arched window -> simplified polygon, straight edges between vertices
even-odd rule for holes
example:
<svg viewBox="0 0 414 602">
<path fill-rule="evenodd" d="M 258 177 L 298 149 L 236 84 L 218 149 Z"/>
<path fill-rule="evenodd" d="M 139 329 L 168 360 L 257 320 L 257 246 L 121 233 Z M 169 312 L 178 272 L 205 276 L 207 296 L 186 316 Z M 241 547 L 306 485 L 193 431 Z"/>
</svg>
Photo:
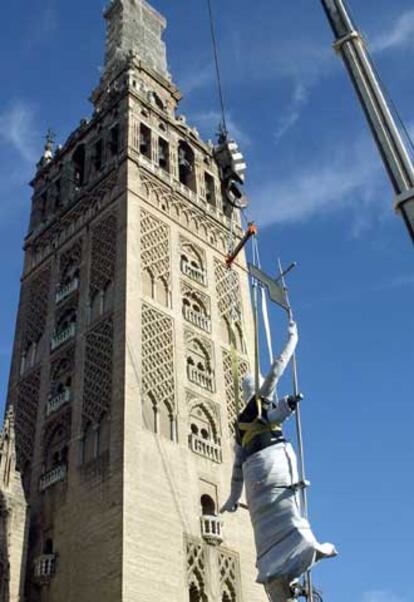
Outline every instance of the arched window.
<svg viewBox="0 0 414 602">
<path fill-rule="evenodd" d="M 211 321 L 204 299 L 198 294 L 195 292 L 189 291 L 184 294 L 182 303 L 183 303 L 182 309 L 184 318 L 188 321 L 205 331 L 210 333 L 211 327 Z"/>
<path fill-rule="evenodd" d="M 212 391 L 214 390 L 213 379 L 213 372 L 211 366 L 211 359 L 209 353 L 203 344 L 197 339 L 193 339 L 190 344 L 187 354 L 187 375 L 189 380 L 194 383 L 207 390 Z"/>
<path fill-rule="evenodd" d="M 194 192 L 196 192 L 196 183 L 195 160 L 194 152 L 191 147 L 187 142 L 180 140 L 178 146 L 178 169 L 179 181 Z"/>
<path fill-rule="evenodd" d="M 76 261 L 72 260 L 67 263 L 67 264 L 62 272 L 60 285 L 63 286 L 71 284 L 75 279 L 79 280 L 79 268 Z"/>
<path fill-rule="evenodd" d="M 81 143 L 76 149 L 72 157 L 73 166 L 73 170 L 74 180 L 75 186 L 82 187 L 85 183 L 85 173 L 86 157 L 85 146 Z"/>
<path fill-rule="evenodd" d="M 216 514 L 216 505 L 213 499 L 208 495 L 204 494 L 203 496 L 202 494 L 200 501 L 202 513 L 202 516 L 215 516 Z"/>
<path fill-rule="evenodd" d="M 163 138 L 159 137 L 158 140 L 158 163 L 160 168 L 167 172 L 171 171 L 170 170 L 170 154 L 169 145 L 167 141 Z"/>
<path fill-rule="evenodd" d="M 47 471 L 62 465 L 67 465 L 68 456 L 67 437 L 67 433 L 65 427 L 62 425 L 58 425 L 52 433 L 47 444 L 45 463 Z"/>
<path fill-rule="evenodd" d="M 150 129 L 145 124 L 141 123 L 140 128 L 140 153 L 147 157 L 148 159 L 152 160 L 152 134 Z"/>
<path fill-rule="evenodd" d="M 157 432 L 163 437 L 172 441 L 174 440 L 174 417 L 172 412 L 168 405 L 164 403 L 160 403 L 158 407 L 158 425 Z"/>
<path fill-rule="evenodd" d="M 144 426 L 153 433 L 156 434 L 158 431 L 158 410 L 157 403 L 151 392 L 144 397 L 143 402 L 143 418 Z"/>
<path fill-rule="evenodd" d="M 164 278 L 158 278 L 155 282 L 155 300 L 159 303 L 165 307 L 169 307 L 170 303 L 169 302 L 169 289 L 168 284 Z"/>
<path fill-rule="evenodd" d="M 205 196 L 207 203 L 213 207 L 216 207 L 216 198 L 215 183 L 214 179 L 211 175 L 206 172 L 205 172 L 204 176 L 205 182 L 204 180 L 205 190 Z"/>
<path fill-rule="evenodd" d="M 43 546 L 43 554 L 48 555 L 52 555 L 54 552 L 54 547 L 52 537 L 51 539 L 50 537 L 46 539 Z"/>
<path fill-rule="evenodd" d="M 77 318 L 77 310 L 74 308 L 70 308 L 61 315 L 58 320 L 56 327 L 56 331 L 59 332 L 63 331 L 70 327 L 71 325 L 76 324 Z"/>
<path fill-rule="evenodd" d="M 183 244 L 182 246 L 180 262 L 180 266 L 182 273 L 198 283 L 205 285 L 206 283 L 206 273 L 203 259 L 201 254 L 191 244 Z"/>
<path fill-rule="evenodd" d="M 145 269 L 143 273 L 143 291 L 144 295 L 150 297 L 150 298 L 154 298 L 154 278 L 152 273 L 149 269 Z"/>
</svg>

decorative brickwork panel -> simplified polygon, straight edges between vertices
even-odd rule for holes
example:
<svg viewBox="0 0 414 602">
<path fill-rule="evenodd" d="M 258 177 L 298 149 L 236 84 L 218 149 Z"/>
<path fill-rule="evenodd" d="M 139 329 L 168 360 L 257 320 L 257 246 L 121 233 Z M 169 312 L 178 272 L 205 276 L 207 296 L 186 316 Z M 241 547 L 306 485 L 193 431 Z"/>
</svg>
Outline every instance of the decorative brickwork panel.
<svg viewBox="0 0 414 602">
<path fill-rule="evenodd" d="M 215 259 L 215 275 L 217 295 L 217 302 L 220 314 L 220 317 L 226 317 L 230 323 L 232 322 L 241 321 L 242 316 L 241 305 L 241 295 L 239 277 L 235 270 L 230 269 L 223 263 Z"/>
<path fill-rule="evenodd" d="M 173 320 L 162 313 L 147 305 L 143 305 L 142 314 L 142 347 L 143 393 L 152 397 L 158 405 L 166 404 L 172 412 L 175 407 L 174 348 Z"/>
<path fill-rule="evenodd" d="M 220 599 L 229 602 L 237 602 L 239 599 L 239 577 L 240 573 L 239 568 L 239 561 L 237 556 L 227 552 L 219 551 L 218 554 L 218 562 L 220 581 L 220 586 L 221 594 Z"/>
<path fill-rule="evenodd" d="M 117 247 L 117 219 L 115 215 L 111 214 L 101 220 L 92 230 L 91 247 L 90 291 L 90 298 L 94 297 L 99 291 L 103 291 L 107 288 L 109 284 L 115 280 L 116 257 Z"/>
<path fill-rule="evenodd" d="M 26 347 L 32 343 L 39 341 L 45 329 L 48 311 L 48 302 L 51 273 L 49 266 L 32 279 L 28 285 L 29 292 L 27 298 L 27 304 L 24 308 L 25 314 L 24 346 Z"/>
<path fill-rule="evenodd" d="M 88 418 L 97 424 L 100 420 L 103 413 L 110 412 L 112 397 L 113 371 L 113 324 L 112 317 L 100 322 L 88 334 L 86 338 L 86 350 L 84 384 L 83 413 Z"/>
<path fill-rule="evenodd" d="M 60 257 L 59 266 L 59 283 L 62 283 L 66 278 L 70 278 L 73 274 L 79 267 L 81 263 L 82 255 L 82 240 L 78 239 L 71 247 L 61 253 Z"/>
<path fill-rule="evenodd" d="M 26 463 L 32 460 L 35 438 L 37 416 L 39 401 L 40 379 L 40 370 L 38 370 L 19 383 L 17 393 L 17 398 L 15 410 L 16 448 L 17 458 L 17 466 L 22 470 Z"/>
<path fill-rule="evenodd" d="M 194 590 L 197 592 L 199 601 L 204 599 L 204 595 L 206 583 L 206 561 L 204 551 L 202 544 L 196 541 L 187 540 L 186 544 L 187 562 L 187 574 L 189 591 Z"/>
<path fill-rule="evenodd" d="M 234 436 L 235 431 L 234 427 L 237 416 L 242 409 L 243 403 L 243 392 L 242 387 L 243 379 L 249 371 L 249 366 L 247 362 L 235 357 L 234 361 L 231 354 L 223 349 L 223 363 L 225 383 L 226 399 L 229 432 L 230 436 Z M 237 376 L 235 372 L 235 366 L 232 366 L 235 360 L 237 363 Z"/>
<path fill-rule="evenodd" d="M 142 211 L 141 216 L 141 263 L 143 271 L 148 270 L 154 279 L 163 279 L 167 284 L 170 280 L 170 235 L 169 228 L 159 220 L 146 211 Z"/>
</svg>

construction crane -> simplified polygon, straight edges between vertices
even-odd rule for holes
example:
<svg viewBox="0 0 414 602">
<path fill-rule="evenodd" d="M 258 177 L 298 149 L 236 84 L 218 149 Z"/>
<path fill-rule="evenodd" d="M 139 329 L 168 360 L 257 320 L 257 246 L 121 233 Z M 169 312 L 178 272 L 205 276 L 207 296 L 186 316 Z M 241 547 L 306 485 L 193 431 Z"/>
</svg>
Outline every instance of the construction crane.
<svg viewBox="0 0 414 602">
<path fill-rule="evenodd" d="M 335 36 L 334 49 L 342 57 L 367 119 L 396 195 L 394 205 L 397 212 L 402 215 L 414 244 L 414 169 L 413 164 L 396 122 L 377 74 L 363 37 L 356 27 L 345 0 L 320 0 Z"/>
</svg>

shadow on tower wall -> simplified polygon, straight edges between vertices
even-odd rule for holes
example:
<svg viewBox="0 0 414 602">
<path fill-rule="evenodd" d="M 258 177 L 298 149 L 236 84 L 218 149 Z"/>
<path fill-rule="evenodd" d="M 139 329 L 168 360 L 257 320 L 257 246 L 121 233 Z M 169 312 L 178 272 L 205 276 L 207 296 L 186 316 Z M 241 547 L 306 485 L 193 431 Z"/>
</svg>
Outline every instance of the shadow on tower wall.
<svg viewBox="0 0 414 602">
<path fill-rule="evenodd" d="M 0 490 L 0 602 L 9 602 L 9 594 L 10 570 L 9 563 L 8 542 L 7 519 L 7 513 L 6 500 L 2 492 Z"/>
</svg>

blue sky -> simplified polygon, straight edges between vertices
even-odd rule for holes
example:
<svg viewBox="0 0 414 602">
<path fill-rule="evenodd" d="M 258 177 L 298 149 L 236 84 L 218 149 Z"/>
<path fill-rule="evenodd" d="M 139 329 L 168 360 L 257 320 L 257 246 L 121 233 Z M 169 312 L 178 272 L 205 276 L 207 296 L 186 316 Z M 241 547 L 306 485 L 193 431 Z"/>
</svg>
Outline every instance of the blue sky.
<svg viewBox="0 0 414 602">
<path fill-rule="evenodd" d="M 414 602 L 411 586 L 413 483 L 411 477 L 414 453 L 412 387 L 414 360 L 412 302 L 414 289 L 413 250 L 401 221 L 393 215 L 391 190 L 341 62 L 331 50 L 331 33 L 318 1 L 243 0 L 216 1 L 217 31 L 220 46 L 226 102 L 231 129 L 244 151 L 249 164 L 248 183 L 252 214 L 261 225 L 260 245 L 263 263 L 268 271 L 274 270 L 277 256 L 300 263 L 289 279 L 301 336 L 299 356 L 301 386 L 307 398 L 303 403 L 308 471 L 313 484 L 310 494 L 312 522 L 319 538 L 335 541 L 342 555 L 318 568 L 314 577 L 329 602 Z M 104 1 L 3 0 L 0 7 L 0 240 L 2 263 L 0 295 L 0 405 L 4 403 L 22 263 L 21 247 L 29 213 L 29 182 L 48 127 L 53 127 L 61 143 L 83 116 L 91 114 L 87 97 L 97 81 L 103 55 L 104 31 L 101 16 Z M 180 109 L 206 138 L 213 138 L 219 120 L 205 0 L 152 1 L 170 20 L 167 35 L 170 69 L 185 98 Z M 377 66 L 408 128 L 414 129 L 412 64 L 414 60 L 414 11 L 411 0 L 351 0 L 353 13 L 371 45 Z M 274 311 L 275 343 L 281 346 L 281 317 Z"/>
</svg>

